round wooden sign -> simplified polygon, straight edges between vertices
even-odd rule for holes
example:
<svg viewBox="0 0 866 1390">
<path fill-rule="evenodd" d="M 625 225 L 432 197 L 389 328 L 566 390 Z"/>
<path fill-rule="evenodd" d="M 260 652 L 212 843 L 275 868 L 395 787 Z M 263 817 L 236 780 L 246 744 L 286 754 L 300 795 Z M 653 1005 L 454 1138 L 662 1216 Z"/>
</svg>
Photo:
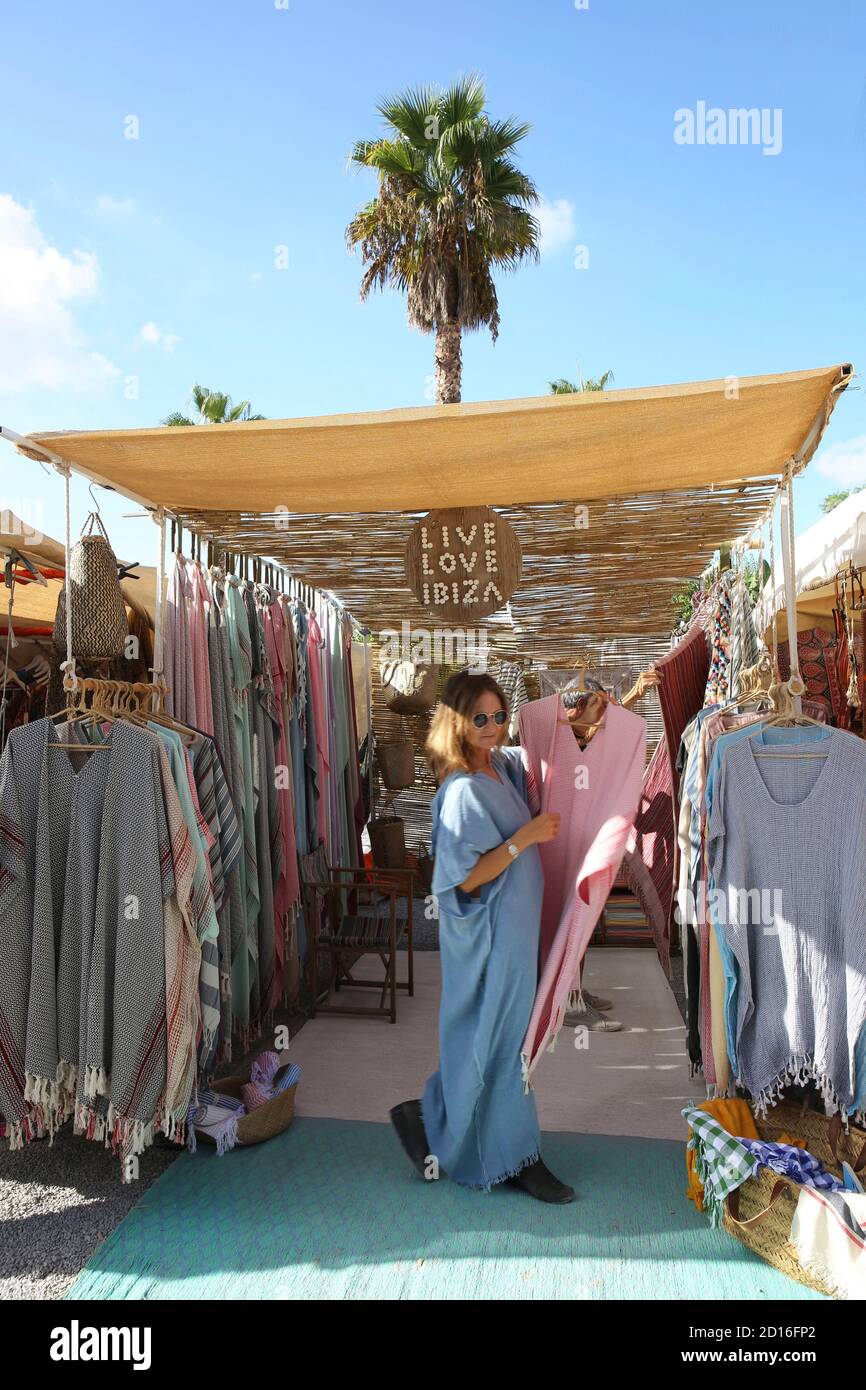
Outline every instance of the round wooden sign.
<svg viewBox="0 0 866 1390">
<path fill-rule="evenodd" d="M 521 555 L 519 541 L 512 527 L 499 515 L 487 507 L 432 510 L 412 528 L 407 542 L 406 571 L 409 586 L 420 603 L 434 614 L 449 622 L 469 624 L 501 609 L 517 588 L 521 570 Z"/>
</svg>

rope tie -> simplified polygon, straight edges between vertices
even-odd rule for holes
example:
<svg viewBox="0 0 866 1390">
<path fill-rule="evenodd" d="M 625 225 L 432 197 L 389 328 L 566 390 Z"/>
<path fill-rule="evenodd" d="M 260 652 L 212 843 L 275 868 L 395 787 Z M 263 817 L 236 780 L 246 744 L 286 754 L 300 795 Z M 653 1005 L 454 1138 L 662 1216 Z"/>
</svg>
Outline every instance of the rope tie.
<svg viewBox="0 0 866 1390">
<path fill-rule="evenodd" d="M 801 697 L 807 687 L 800 676 L 797 637 L 795 550 L 795 539 L 793 505 L 793 467 L 790 461 L 786 468 L 781 497 L 781 531 L 783 574 L 785 589 L 790 668 L 790 677 L 787 683 L 788 689 L 793 698 L 795 714 L 801 713 Z"/>
<path fill-rule="evenodd" d="M 768 519 L 771 579 L 771 588 L 773 608 L 771 640 L 772 650 L 772 658 L 775 678 L 778 682 L 780 674 L 778 667 L 778 606 L 775 601 L 777 582 L 777 575 L 775 545 L 775 500 Z"/>
<path fill-rule="evenodd" d="M 64 479 L 64 510 L 65 532 L 64 538 L 65 558 L 65 572 L 64 585 L 66 602 L 65 607 L 66 660 L 59 665 L 63 674 L 63 689 L 70 693 L 77 689 L 78 683 L 75 659 L 73 655 L 72 614 L 70 575 L 72 542 L 71 537 L 71 466 L 64 461 L 58 460 L 53 462 L 53 467 Z"/>
<path fill-rule="evenodd" d="M 156 688 L 155 707 L 158 712 L 162 709 L 165 686 L 163 669 L 164 651 L 164 579 L 166 544 L 165 527 L 165 508 L 159 507 L 153 511 L 153 521 L 159 528 L 159 552 L 156 576 L 156 601 L 154 625 L 154 654 L 152 671 L 153 683 Z"/>
</svg>

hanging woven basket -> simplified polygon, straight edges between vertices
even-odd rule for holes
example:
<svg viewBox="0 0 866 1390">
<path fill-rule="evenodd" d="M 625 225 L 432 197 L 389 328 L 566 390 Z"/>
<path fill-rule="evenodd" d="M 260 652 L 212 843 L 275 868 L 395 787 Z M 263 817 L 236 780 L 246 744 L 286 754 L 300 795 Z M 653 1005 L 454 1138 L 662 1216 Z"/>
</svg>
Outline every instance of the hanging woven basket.
<svg viewBox="0 0 866 1390">
<path fill-rule="evenodd" d="M 405 837 L 405 824 L 402 818 L 387 814 L 381 818 L 369 821 L 368 828 L 374 864 L 379 869 L 402 869 L 405 865 L 406 856 Z"/>
<path fill-rule="evenodd" d="M 401 661 L 387 660 L 380 663 L 380 677 L 387 707 L 393 712 L 403 714 L 422 714 L 431 710 L 436 700 L 437 690 L 437 668 L 408 660 Z"/>
<path fill-rule="evenodd" d="M 67 636 L 66 627 L 67 602 L 71 607 L 72 656 L 80 660 L 103 660 L 122 656 L 128 633 L 127 612 L 118 576 L 117 560 L 98 513 L 90 513 L 80 536 L 71 549 L 68 573 L 57 602 L 53 638 L 56 647 L 65 653 Z"/>
<path fill-rule="evenodd" d="M 413 741 L 407 739 L 377 744 L 377 760 L 383 783 L 388 790 L 403 790 L 413 786 L 415 779 L 415 753 Z"/>
</svg>

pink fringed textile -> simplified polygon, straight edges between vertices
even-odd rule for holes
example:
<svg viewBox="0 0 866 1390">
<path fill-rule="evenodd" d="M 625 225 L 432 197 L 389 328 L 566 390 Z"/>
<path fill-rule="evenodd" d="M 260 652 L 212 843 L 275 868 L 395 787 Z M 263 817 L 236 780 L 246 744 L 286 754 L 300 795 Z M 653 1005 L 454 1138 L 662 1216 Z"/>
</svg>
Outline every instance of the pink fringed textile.
<svg viewBox="0 0 866 1390">
<path fill-rule="evenodd" d="M 559 694 L 527 704 L 520 709 L 519 726 L 530 801 L 537 799 L 541 812 L 559 812 L 562 825 L 558 839 L 539 847 L 545 882 L 541 923 L 538 989 L 522 1052 L 526 1081 L 545 1047 L 558 1032 L 581 961 L 620 864 L 638 806 L 645 758 L 645 720 L 615 704 L 608 707 L 604 724 L 582 752 L 565 718 L 565 710 Z"/>
<path fill-rule="evenodd" d="M 163 630 L 164 646 L 163 661 L 167 690 L 164 706 L 170 715 L 197 728 L 195 692 L 192 674 L 192 656 L 190 644 L 189 621 L 192 591 L 185 561 L 182 556 L 175 555 L 169 576 L 166 594 Z"/>
<path fill-rule="evenodd" d="M 633 834 L 629 840 L 625 862 L 626 870 L 650 924 L 663 967 L 670 973 L 670 916 L 677 870 L 678 775 L 674 767 L 685 727 L 702 706 L 710 665 L 707 637 L 702 626 L 696 620 L 680 642 L 654 664 L 662 679 L 658 692 L 665 732 L 645 773 L 643 791 Z"/>
<path fill-rule="evenodd" d="M 202 568 L 198 562 L 193 562 L 190 568 L 189 643 L 192 660 L 192 674 L 196 708 L 197 728 L 210 736 L 214 735 L 213 709 L 208 652 L 208 634 L 210 597 Z"/>
</svg>

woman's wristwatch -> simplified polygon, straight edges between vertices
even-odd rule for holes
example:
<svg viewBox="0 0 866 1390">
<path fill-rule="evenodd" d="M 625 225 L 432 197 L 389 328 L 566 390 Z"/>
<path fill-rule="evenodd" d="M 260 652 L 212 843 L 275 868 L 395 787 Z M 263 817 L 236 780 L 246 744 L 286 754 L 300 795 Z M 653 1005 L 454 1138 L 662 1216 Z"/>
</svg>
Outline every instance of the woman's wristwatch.
<svg viewBox="0 0 866 1390">
<path fill-rule="evenodd" d="M 519 848 L 512 838 L 505 845 L 512 860 L 516 860 L 520 852 Z"/>
</svg>

